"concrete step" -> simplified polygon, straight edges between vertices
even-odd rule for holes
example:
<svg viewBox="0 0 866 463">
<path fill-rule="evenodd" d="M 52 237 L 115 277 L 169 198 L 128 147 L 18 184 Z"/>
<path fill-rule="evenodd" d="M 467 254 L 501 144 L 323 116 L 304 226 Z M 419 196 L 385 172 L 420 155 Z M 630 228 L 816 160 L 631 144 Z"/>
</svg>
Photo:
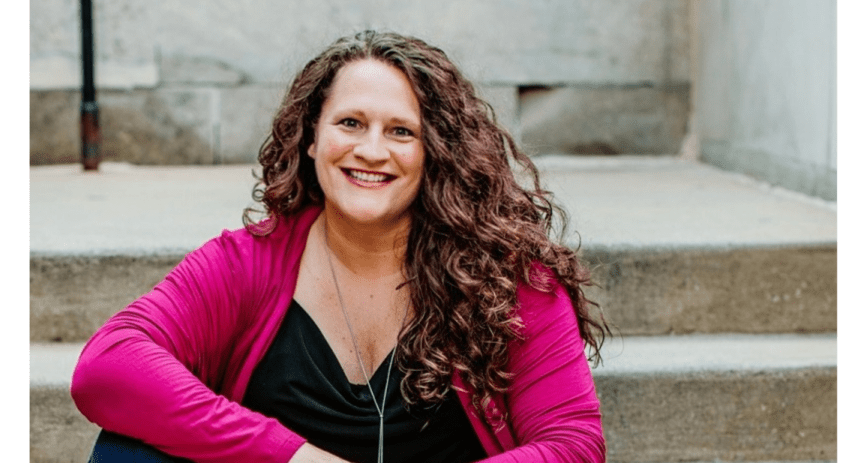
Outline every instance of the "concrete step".
<svg viewBox="0 0 866 463">
<path fill-rule="evenodd" d="M 594 374 L 604 417 L 604 425 L 611 462 L 698 461 L 828 460 L 836 457 L 836 335 L 740 335 L 700 335 L 614 338 L 603 351 L 605 362 Z"/>
<path fill-rule="evenodd" d="M 538 160 L 544 182 L 571 215 L 571 247 L 581 246 L 583 260 L 593 268 L 593 278 L 598 286 L 588 291 L 625 335 L 744 332 L 748 333 L 833 332 L 836 328 L 836 205 L 763 184 L 745 176 L 719 170 L 714 167 L 673 158 L 545 156 Z"/>
<path fill-rule="evenodd" d="M 602 408 L 610 462 L 621 462 L 834 460 L 836 455 L 836 338 L 833 334 L 788 335 L 700 335 L 614 338 L 603 349 L 604 364 L 593 370 Z M 31 344 L 30 449 L 32 462 L 84 462 L 98 430 L 77 412 L 69 396 L 69 380 L 82 344 L 37 344 Z"/>
<path fill-rule="evenodd" d="M 567 234 L 567 243 L 576 248 L 578 244 L 598 286 L 588 291 L 624 335 L 732 332 L 752 333 L 835 332 L 836 326 L 836 205 L 761 185 L 743 176 L 697 163 L 670 158 L 544 156 L 537 159 L 544 183 L 572 216 L 568 227 L 581 235 Z M 30 331 L 31 341 L 78 341 L 87 339 L 104 320 L 156 284 L 183 255 L 226 228 L 240 228 L 242 210 L 253 203 L 250 196 L 253 166 L 136 167 L 124 164 L 103 163 L 101 173 L 82 173 L 76 165 L 33 167 L 30 171 L 31 193 Z"/>
</svg>

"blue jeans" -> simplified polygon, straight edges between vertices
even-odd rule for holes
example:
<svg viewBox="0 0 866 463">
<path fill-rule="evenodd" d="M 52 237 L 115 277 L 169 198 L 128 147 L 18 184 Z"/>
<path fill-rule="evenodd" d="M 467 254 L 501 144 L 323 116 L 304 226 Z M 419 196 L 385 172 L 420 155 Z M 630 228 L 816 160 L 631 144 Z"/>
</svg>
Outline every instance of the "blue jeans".
<svg viewBox="0 0 866 463">
<path fill-rule="evenodd" d="M 94 448 L 88 463 L 178 463 L 191 462 L 185 459 L 171 456 L 158 450 L 153 447 L 138 440 L 103 430 L 99 434 L 95 443 Z"/>
</svg>

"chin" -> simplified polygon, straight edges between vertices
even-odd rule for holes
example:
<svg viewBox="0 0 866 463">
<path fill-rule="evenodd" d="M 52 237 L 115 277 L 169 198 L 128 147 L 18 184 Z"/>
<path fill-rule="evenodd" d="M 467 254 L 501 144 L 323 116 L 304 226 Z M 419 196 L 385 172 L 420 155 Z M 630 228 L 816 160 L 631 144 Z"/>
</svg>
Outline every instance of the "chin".
<svg viewBox="0 0 866 463">
<path fill-rule="evenodd" d="M 343 216 L 350 220 L 363 225 L 379 225 L 384 226 L 391 225 L 409 218 L 409 213 L 397 214 L 391 214 L 386 211 L 363 209 L 358 209 L 351 211 L 349 211 Z"/>
</svg>

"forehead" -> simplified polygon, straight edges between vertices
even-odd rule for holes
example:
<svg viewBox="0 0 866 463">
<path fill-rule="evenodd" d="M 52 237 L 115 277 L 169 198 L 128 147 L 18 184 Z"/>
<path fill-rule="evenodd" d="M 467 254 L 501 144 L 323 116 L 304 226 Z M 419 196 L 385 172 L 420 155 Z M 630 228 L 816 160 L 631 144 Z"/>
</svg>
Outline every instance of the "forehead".
<svg viewBox="0 0 866 463">
<path fill-rule="evenodd" d="M 402 117 L 413 116 L 420 119 L 420 106 L 414 91 L 408 79 L 402 71 L 391 65 L 378 60 L 370 59 L 364 59 L 351 62 L 339 69 L 328 92 L 324 109 L 387 110 L 398 111 Z"/>
</svg>

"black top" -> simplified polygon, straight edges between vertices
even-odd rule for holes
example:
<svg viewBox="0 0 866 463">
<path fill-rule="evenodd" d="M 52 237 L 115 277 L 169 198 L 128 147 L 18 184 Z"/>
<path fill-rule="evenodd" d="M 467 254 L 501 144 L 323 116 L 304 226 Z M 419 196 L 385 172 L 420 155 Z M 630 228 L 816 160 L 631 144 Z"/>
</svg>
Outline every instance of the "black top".
<svg viewBox="0 0 866 463">
<path fill-rule="evenodd" d="M 252 374 L 243 403 L 246 407 L 279 420 L 282 424 L 305 438 L 314 445 L 343 458 L 355 462 L 376 462 L 379 434 L 379 416 L 366 384 L 353 384 L 349 382 L 339 362 L 317 325 L 294 299 L 272 344 Z M 384 456 L 386 462 L 468 462 L 483 459 L 486 455 L 454 391 L 449 392 L 445 401 L 433 408 L 421 409 L 404 407 L 399 388 L 401 374 L 395 366 L 391 371 L 384 415 Z M 381 406 L 390 356 L 377 369 L 369 382 Z"/>
</svg>

